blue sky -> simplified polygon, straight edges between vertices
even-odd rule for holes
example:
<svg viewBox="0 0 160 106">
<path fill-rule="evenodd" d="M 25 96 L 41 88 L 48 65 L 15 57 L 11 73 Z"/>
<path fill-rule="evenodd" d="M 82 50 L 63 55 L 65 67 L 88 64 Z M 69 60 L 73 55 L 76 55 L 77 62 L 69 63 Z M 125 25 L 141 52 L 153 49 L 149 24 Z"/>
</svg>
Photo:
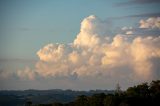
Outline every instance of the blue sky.
<svg viewBox="0 0 160 106">
<path fill-rule="evenodd" d="M 160 0 L 0 0 L 0 71 L 5 69 L 10 70 L 17 70 L 22 69 L 27 66 L 33 68 L 38 60 L 39 60 L 37 54 L 36 54 L 41 48 L 50 43 L 61 43 L 66 44 L 73 43 L 77 35 L 80 31 L 81 23 L 85 18 L 91 15 L 95 15 L 96 16 L 105 22 L 107 22 L 111 31 L 110 36 L 114 36 L 120 33 L 119 30 L 123 27 L 129 27 L 131 26 L 135 28 L 134 30 L 144 32 L 144 29 L 138 29 L 140 19 L 144 19 L 145 20 L 151 17 L 160 17 Z M 156 34 L 159 35 L 159 29 L 154 29 L 157 31 Z M 15 83 L 18 79 L 14 80 L 14 84 Z M 34 86 L 34 83 L 30 84 Z M 58 86 L 58 82 L 54 81 L 56 82 Z M 60 85 L 60 87 L 64 87 Z"/>
<path fill-rule="evenodd" d="M 133 26 L 142 17 L 118 19 L 112 20 L 112 17 L 116 18 L 121 17 L 133 15 L 151 13 L 155 13 L 159 12 L 159 7 L 158 9 L 159 4 L 155 3 L 151 4 L 145 4 L 141 5 L 137 4 L 131 4 L 119 6 L 118 3 L 124 3 L 128 0 L 118 0 L 120 1 L 114 0 L 26 0 L 1 0 L 0 6 L 1 10 L 1 15 L 0 19 L 1 25 L 0 40 L 1 44 L 0 48 L 1 52 L 0 54 L 0 58 L 36 58 L 35 54 L 39 48 L 48 43 L 69 43 L 73 41 L 79 31 L 80 27 L 80 22 L 86 17 L 90 15 L 96 15 L 102 19 L 106 19 L 111 17 L 112 23 L 114 23 L 114 27 L 123 26 Z"/>
</svg>

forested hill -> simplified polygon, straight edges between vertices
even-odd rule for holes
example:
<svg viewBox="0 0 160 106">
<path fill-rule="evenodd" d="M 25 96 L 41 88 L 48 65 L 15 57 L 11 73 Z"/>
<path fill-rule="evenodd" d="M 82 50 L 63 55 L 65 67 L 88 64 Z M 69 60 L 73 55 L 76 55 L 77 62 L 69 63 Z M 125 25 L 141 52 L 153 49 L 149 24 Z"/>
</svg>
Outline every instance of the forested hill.
<svg viewBox="0 0 160 106">
<path fill-rule="evenodd" d="M 0 106 L 22 106 L 29 100 L 33 101 L 32 102 L 32 104 L 50 104 L 54 102 L 68 103 L 69 102 L 74 101 L 77 96 L 83 95 L 90 96 L 94 94 L 102 93 L 109 94 L 113 94 L 114 92 L 115 91 L 102 90 L 98 90 L 82 91 L 65 90 L 58 89 L 54 89 L 52 90 L 21 90 L 23 91 L 17 90 L 1 90 L 0 93 Z"/>
<path fill-rule="evenodd" d="M 30 105 L 33 106 L 160 106 L 160 80 L 156 80 L 158 81 L 152 81 L 150 84 L 146 83 L 141 84 L 133 87 L 129 87 L 126 91 L 122 91 L 118 88 L 114 94 L 107 94 L 103 93 L 95 94 L 91 96 L 82 95 L 77 97 L 74 101 L 64 104 L 66 103 L 55 102 L 51 104 L 46 104 Z M 28 104 L 31 104 L 31 102 L 28 102 Z"/>
</svg>

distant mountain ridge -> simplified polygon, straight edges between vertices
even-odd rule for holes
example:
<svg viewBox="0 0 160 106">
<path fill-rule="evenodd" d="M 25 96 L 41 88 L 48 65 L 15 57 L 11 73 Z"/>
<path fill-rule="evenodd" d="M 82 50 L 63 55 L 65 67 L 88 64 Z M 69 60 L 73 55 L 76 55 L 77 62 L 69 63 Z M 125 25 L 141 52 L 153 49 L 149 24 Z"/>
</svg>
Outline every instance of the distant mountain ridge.
<svg viewBox="0 0 160 106">
<path fill-rule="evenodd" d="M 45 103 L 49 103 L 58 102 L 65 103 L 73 101 L 77 96 L 82 95 L 90 96 L 91 95 L 101 93 L 109 94 L 113 94 L 115 92 L 112 90 L 98 90 L 82 91 L 65 90 L 58 89 L 44 90 L 40 90 L 30 89 L 28 90 L 1 90 L 0 93 L 0 106 L 23 106 L 27 99 L 29 99 L 31 100 L 33 104 Z"/>
</svg>

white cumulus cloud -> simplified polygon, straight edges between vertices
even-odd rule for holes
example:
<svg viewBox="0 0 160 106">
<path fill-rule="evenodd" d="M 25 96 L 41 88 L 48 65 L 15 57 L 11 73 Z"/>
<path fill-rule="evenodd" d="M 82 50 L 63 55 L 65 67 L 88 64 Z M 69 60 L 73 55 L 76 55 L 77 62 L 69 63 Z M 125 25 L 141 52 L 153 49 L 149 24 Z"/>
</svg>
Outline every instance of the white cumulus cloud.
<svg viewBox="0 0 160 106">
<path fill-rule="evenodd" d="M 150 36 L 148 35 L 144 37 L 138 36 L 139 35 L 133 36 L 134 35 L 129 36 L 126 34 L 118 34 L 112 37 L 106 35 L 107 25 L 101 20 L 95 16 L 92 15 L 82 20 L 80 32 L 72 43 L 68 45 L 62 44 L 49 44 L 41 48 L 37 53 L 39 60 L 34 67 L 36 68 L 34 72 L 27 68 L 23 71 L 18 71 L 17 73 L 19 77 L 26 77 L 29 79 L 33 79 L 37 74 L 42 77 L 48 78 L 49 77 L 61 78 L 67 77 L 80 79 L 81 81 L 85 79 L 92 79 L 91 82 L 95 80 L 92 80 L 100 77 L 103 82 L 107 81 L 119 81 L 125 83 L 127 79 L 128 82 L 141 81 L 145 81 L 154 79 L 159 77 L 159 73 L 158 68 L 154 67 L 159 67 L 160 57 L 160 36 Z M 147 27 L 153 27 L 148 24 L 147 25 L 144 23 L 150 23 L 151 19 L 141 22 L 141 28 L 147 26 Z M 156 23 L 159 18 L 155 18 L 153 23 L 156 24 L 156 27 L 160 27 Z M 123 30 L 128 30 L 128 28 L 124 26 Z"/>
<path fill-rule="evenodd" d="M 160 17 L 150 17 L 152 18 L 148 18 L 147 20 L 140 20 L 139 24 L 140 22 L 140 28 L 156 28 L 160 29 Z"/>
<path fill-rule="evenodd" d="M 40 49 L 37 53 L 38 57 L 39 55 L 40 60 L 45 61 L 47 62 L 52 61 L 56 62 L 62 58 L 64 51 L 64 45 L 62 44 L 50 44 L 46 45 L 43 49 Z"/>
</svg>

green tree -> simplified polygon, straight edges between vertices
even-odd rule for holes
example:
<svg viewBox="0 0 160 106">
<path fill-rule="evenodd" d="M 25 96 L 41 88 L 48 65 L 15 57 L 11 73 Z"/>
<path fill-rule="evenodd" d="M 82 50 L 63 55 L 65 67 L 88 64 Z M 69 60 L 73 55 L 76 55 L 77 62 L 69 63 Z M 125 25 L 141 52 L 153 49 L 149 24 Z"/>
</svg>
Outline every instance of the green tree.
<svg viewBox="0 0 160 106">
<path fill-rule="evenodd" d="M 51 105 L 53 106 L 63 106 L 63 104 L 61 103 L 56 102 Z"/>
<path fill-rule="evenodd" d="M 88 105 L 88 100 L 87 96 L 83 95 L 79 96 L 78 96 L 75 102 L 75 105 L 78 106 L 88 106 L 89 104 Z"/>
<path fill-rule="evenodd" d="M 148 97 L 149 95 L 149 88 L 148 83 L 144 83 L 133 87 L 129 87 L 126 92 L 127 95 L 133 97 L 133 96 L 136 97 Z"/>
<path fill-rule="evenodd" d="M 150 92 L 149 93 L 149 88 L 148 83 L 143 83 L 141 84 L 136 87 L 136 92 L 140 95 L 138 96 L 144 97 L 148 97 Z"/>
<path fill-rule="evenodd" d="M 114 96 L 112 95 L 107 95 L 104 100 L 104 106 L 114 106 Z"/>
<path fill-rule="evenodd" d="M 94 95 L 90 97 L 89 102 L 90 106 L 104 106 L 104 102 L 103 102 L 105 97 L 107 96 L 103 93 L 99 93 L 101 94 L 94 94 Z"/>
<path fill-rule="evenodd" d="M 152 81 L 150 85 L 150 89 L 152 97 L 154 95 L 158 96 L 156 95 L 160 95 L 160 80 L 156 80 L 158 81 Z"/>
</svg>

